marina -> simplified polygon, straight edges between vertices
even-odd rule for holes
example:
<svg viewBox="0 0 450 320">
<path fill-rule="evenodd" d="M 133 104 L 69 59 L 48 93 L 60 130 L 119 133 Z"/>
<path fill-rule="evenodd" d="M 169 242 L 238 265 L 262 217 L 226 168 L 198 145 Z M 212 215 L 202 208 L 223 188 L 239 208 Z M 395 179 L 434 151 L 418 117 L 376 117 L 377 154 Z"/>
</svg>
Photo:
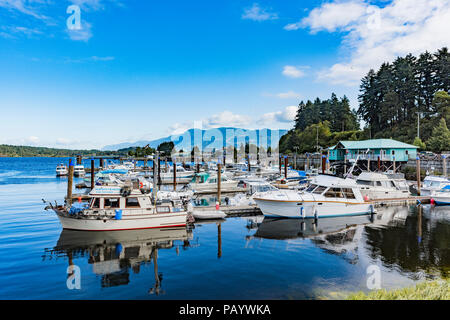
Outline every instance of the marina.
<svg viewBox="0 0 450 320">
<path fill-rule="evenodd" d="M 61 203 L 71 198 L 76 208 L 81 203 L 91 204 L 96 202 L 116 220 L 117 210 L 126 210 L 126 198 L 120 197 L 120 187 L 108 185 L 96 187 L 82 197 L 74 193 L 67 199 L 67 189 L 70 176 L 56 177 L 51 174 L 58 163 L 69 163 L 68 159 L 42 158 L 0 158 L 1 215 L 6 231 L 0 240 L 2 255 L 12 257 L 9 262 L 0 266 L 5 275 L 0 281 L 3 297 L 20 297 L 24 290 L 31 292 L 31 298 L 98 299 L 124 298 L 167 299 L 184 297 L 185 288 L 195 288 L 191 294 L 193 299 L 209 297 L 220 298 L 296 299 L 341 298 L 334 293 L 367 290 L 361 280 L 367 266 L 374 263 L 381 268 L 385 288 L 396 288 L 410 285 L 418 281 L 448 275 L 447 248 L 436 243 L 450 240 L 449 207 L 428 204 L 430 196 L 411 196 L 396 200 L 380 198 L 366 202 L 364 210 L 366 214 L 330 217 L 287 219 L 265 216 L 256 202 L 249 203 L 247 186 L 234 194 L 221 194 L 218 201 L 217 188 L 206 194 L 181 194 L 181 188 L 174 193 L 172 185 L 160 185 L 160 197 L 179 198 L 179 205 L 191 198 L 194 204 L 185 208 L 183 226 L 143 229 L 152 225 L 138 223 L 139 230 L 115 231 L 76 231 L 52 210 L 45 211 L 41 196 Z M 82 290 L 67 290 L 66 285 L 66 268 L 77 265 L 82 271 Z M 126 196 L 144 199 L 139 210 L 146 210 L 145 202 L 152 208 L 152 188 L 141 193 L 137 179 L 129 177 L 138 188 Z M 38 270 L 56 290 L 47 290 L 31 280 Z M 21 272 L 9 273 L 7 268 L 17 263 L 19 258 L 24 268 Z M 110 209 L 105 208 L 106 200 L 112 197 L 119 199 L 116 204 L 109 202 Z M 290 190 L 262 190 L 266 192 L 309 192 Z M 228 282 L 221 281 L 219 275 L 227 273 Z M 355 195 L 355 200 L 364 202 L 363 195 Z M 428 259 L 432 251 L 439 259 Z M 190 221 L 187 217 L 193 209 L 195 213 Z M 76 183 L 84 177 L 74 177 L 72 182 Z M 395 253 L 387 248 L 391 246 L 397 247 Z M 212 290 L 213 286 L 220 286 L 223 290 Z M 317 175 L 318 180 L 331 177 Z M 412 249 L 405 257 L 402 251 Z M 25 279 L 27 285 L 17 285 Z M 101 219 L 97 224 L 108 225 Z M 128 212 L 122 211 L 122 220 Z M 358 185 L 354 180 L 351 189 Z M 227 271 L 231 268 L 235 271 L 231 274 Z"/>
</svg>

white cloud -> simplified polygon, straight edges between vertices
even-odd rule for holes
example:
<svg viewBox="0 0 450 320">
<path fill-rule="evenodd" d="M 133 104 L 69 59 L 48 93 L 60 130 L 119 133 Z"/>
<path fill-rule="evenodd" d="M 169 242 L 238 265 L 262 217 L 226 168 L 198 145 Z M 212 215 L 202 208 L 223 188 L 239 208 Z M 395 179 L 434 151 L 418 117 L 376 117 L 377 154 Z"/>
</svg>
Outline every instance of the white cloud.
<svg viewBox="0 0 450 320">
<path fill-rule="evenodd" d="M 296 99 L 300 98 L 300 94 L 297 93 L 293 91 L 287 91 L 289 92 L 279 93 L 276 96 L 282 99 L 288 99 L 292 98 L 292 99 L 296 98 Z"/>
<path fill-rule="evenodd" d="M 275 112 L 267 113 L 262 116 L 258 121 L 258 123 L 262 124 L 266 124 L 274 122 L 291 122 L 295 120 L 296 115 L 298 108 L 297 106 L 289 106 L 284 109 L 285 110 Z"/>
<path fill-rule="evenodd" d="M 345 59 L 318 73 L 318 78 L 334 84 L 357 85 L 362 77 L 372 68 L 377 69 L 384 61 L 392 61 L 398 56 L 404 56 L 410 53 L 417 55 L 425 51 L 434 51 L 450 44 L 450 0 L 393 0 L 383 7 L 372 5 L 367 1 L 359 0 L 348 0 L 328 2 L 311 11 L 308 16 L 293 26 L 284 28 L 292 30 L 307 26 L 314 33 L 321 31 L 344 33 L 342 44 L 348 54 Z"/>
<path fill-rule="evenodd" d="M 100 57 L 96 56 L 92 56 L 91 58 L 90 56 L 90 60 L 95 61 L 111 61 L 115 59 L 115 57 L 111 56 Z"/>
<path fill-rule="evenodd" d="M 65 29 L 68 34 L 71 40 L 78 41 L 83 41 L 87 42 L 92 36 L 91 28 L 92 26 L 91 24 L 83 20 L 82 19 L 81 25 L 81 29 Z"/>
<path fill-rule="evenodd" d="M 230 126 L 234 127 L 247 126 L 251 121 L 251 117 L 244 115 L 235 114 L 229 111 L 224 111 L 214 115 L 204 120 L 203 121 L 203 128 L 210 128 L 225 127 Z"/>
<path fill-rule="evenodd" d="M 262 21 L 278 19 L 278 15 L 275 13 L 268 12 L 267 9 L 261 8 L 258 3 L 254 3 L 252 7 L 247 9 L 244 9 L 244 13 L 242 15 L 242 19 L 247 19 L 257 21 Z"/>
<path fill-rule="evenodd" d="M 285 76 L 293 78 L 299 78 L 304 76 L 305 74 L 303 71 L 298 68 L 294 66 L 286 65 L 288 66 L 284 66 L 282 73 Z"/>
<path fill-rule="evenodd" d="M 9 10 L 16 10 L 22 13 L 33 17 L 40 20 L 44 20 L 48 18 L 47 17 L 39 13 L 37 9 L 36 8 L 31 6 L 31 4 L 41 4 L 42 2 L 43 1 L 35 0 L 0 0 L 0 6 Z"/>
</svg>

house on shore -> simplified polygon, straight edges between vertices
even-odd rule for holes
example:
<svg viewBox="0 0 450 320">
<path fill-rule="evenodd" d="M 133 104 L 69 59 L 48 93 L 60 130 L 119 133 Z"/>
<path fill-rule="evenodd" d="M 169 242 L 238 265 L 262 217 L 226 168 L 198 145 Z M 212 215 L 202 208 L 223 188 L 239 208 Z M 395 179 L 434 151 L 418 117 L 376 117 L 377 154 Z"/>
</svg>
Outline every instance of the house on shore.
<svg viewBox="0 0 450 320">
<path fill-rule="evenodd" d="M 345 162 L 352 160 L 364 161 L 372 166 L 372 162 L 378 163 L 378 161 L 387 164 L 395 162 L 400 164 L 408 162 L 409 159 L 415 159 L 417 155 L 417 151 L 418 147 L 398 141 L 390 139 L 370 139 L 372 140 L 354 141 L 340 141 L 334 146 L 329 148 L 329 157 L 330 161 L 341 161 Z"/>
</svg>

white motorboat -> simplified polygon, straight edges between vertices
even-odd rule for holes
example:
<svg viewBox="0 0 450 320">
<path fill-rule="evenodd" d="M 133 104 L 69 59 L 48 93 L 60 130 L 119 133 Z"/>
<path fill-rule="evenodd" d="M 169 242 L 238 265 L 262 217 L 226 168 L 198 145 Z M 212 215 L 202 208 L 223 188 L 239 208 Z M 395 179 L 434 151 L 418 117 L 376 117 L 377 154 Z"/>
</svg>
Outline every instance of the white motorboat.
<svg viewBox="0 0 450 320">
<path fill-rule="evenodd" d="M 192 180 L 195 175 L 195 171 L 187 170 L 181 166 L 176 166 L 176 179 L 177 183 L 188 183 Z M 165 172 L 160 174 L 162 184 L 163 183 L 173 183 L 174 175 L 174 169 L 172 165 L 168 170 L 168 172 Z"/>
<path fill-rule="evenodd" d="M 75 165 L 74 168 L 74 176 L 76 177 L 80 177 L 85 176 L 86 172 L 84 166 L 82 165 Z"/>
<path fill-rule="evenodd" d="M 362 196 L 367 198 L 371 200 L 378 199 L 397 199 L 404 198 L 410 196 L 409 187 L 407 183 L 402 174 L 392 174 L 372 172 L 362 172 L 356 179 L 356 184 L 360 187 Z"/>
<path fill-rule="evenodd" d="M 441 189 L 443 190 L 433 192 L 432 197 L 434 203 L 438 206 L 450 206 L 450 184 L 448 185 Z"/>
<path fill-rule="evenodd" d="M 100 186 L 95 188 L 89 193 L 90 200 L 89 204 L 75 203 L 72 205 L 55 205 L 50 204 L 45 209 L 52 209 L 57 215 L 64 229 L 91 231 L 104 231 L 127 230 L 186 226 L 187 213 L 181 201 L 175 201 L 166 200 L 153 203 L 151 197 L 147 194 L 138 189 L 118 186 Z"/>
<path fill-rule="evenodd" d="M 303 218 L 316 218 L 346 216 L 361 215 L 369 214 L 374 212 L 373 205 L 364 200 L 359 187 L 353 179 L 344 179 L 333 176 L 324 175 L 320 175 L 315 178 L 310 186 L 304 191 L 288 190 L 257 193 L 252 197 L 265 216 L 272 217 Z"/>
<path fill-rule="evenodd" d="M 216 174 L 212 175 L 206 172 L 203 172 L 196 175 L 188 185 L 194 192 L 205 191 L 217 192 L 218 177 Z M 221 189 L 223 191 L 232 189 L 237 188 L 238 181 L 233 180 L 229 179 L 226 175 L 221 175 Z"/>
<path fill-rule="evenodd" d="M 68 175 L 68 171 L 67 166 L 63 164 L 59 164 L 56 168 L 56 176 L 64 176 Z"/>
<path fill-rule="evenodd" d="M 439 176 L 435 176 L 429 175 L 424 178 L 423 185 L 421 188 L 420 193 L 423 196 L 429 196 L 433 195 L 434 192 L 442 190 L 442 189 L 448 185 L 450 185 L 450 181 L 447 177 Z"/>
</svg>

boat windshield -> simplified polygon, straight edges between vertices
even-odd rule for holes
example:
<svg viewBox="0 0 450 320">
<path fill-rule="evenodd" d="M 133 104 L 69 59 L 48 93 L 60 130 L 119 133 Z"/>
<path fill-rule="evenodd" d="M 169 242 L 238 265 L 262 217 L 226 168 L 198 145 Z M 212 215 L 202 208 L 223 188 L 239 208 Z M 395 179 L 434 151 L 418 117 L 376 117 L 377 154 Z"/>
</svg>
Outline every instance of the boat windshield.
<svg viewBox="0 0 450 320">
<path fill-rule="evenodd" d="M 323 186 L 319 186 L 311 193 L 318 194 L 322 194 L 327 188 L 328 187 Z"/>
<path fill-rule="evenodd" d="M 318 185 L 312 184 L 306 189 L 306 192 L 312 192 L 317 186 Z"/>
</svg>

